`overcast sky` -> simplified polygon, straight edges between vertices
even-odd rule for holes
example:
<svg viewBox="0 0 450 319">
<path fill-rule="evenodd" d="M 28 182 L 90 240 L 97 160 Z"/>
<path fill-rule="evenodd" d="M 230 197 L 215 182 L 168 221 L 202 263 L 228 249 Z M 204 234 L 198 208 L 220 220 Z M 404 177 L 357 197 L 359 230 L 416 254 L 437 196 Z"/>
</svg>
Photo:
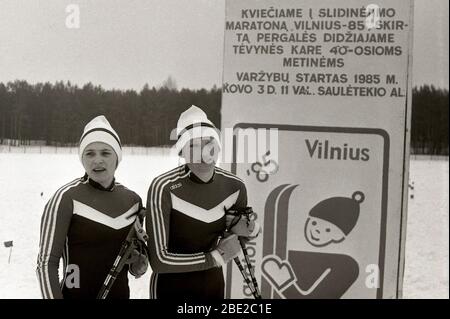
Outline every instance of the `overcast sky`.
<svg viewBox="0 0 450 319">
<path fill-rule="evenodd" d="M 79 0 L 0 0 L 0 83 L 22 78 L 32 83 L 46 81 L 67 80 L 79 84 L 90 82 L 101 85 L 106 88 L 141 89 L 144 84 L 159 85 L 170 75 L 175 78 L 179 88 L 210 88 L 215 84 L 220 86 L 222 73 L 223 30 L 225 15 L 225 0 L 97 0 L 93 1 Z M 448 57 L 449 51 L 448 36 L 448 0 L 415 0 L 414 69 L 414 85 L 433 84 L 439 87 L 448 88 Z M 70 2 L 78 4 L 81 12 L 80 29 L 68 29 L 65 25 L 66 14 L 65 9 Z"/>
</svg>

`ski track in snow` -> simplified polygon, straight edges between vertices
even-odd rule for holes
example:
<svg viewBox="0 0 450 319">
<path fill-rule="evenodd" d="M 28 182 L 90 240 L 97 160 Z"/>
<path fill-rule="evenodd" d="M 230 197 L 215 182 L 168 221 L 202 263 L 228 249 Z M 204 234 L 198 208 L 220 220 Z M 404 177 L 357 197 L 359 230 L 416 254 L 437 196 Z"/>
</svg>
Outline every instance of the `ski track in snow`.
<svg viewBox="0 0 450 319">
<path fill-rule="evenodd" d="M 0 153 L 0 298 L 41 298 L 35 272 L 39 240 L 40 219 L 46 202 L 59 187 L 72 180 L 83 175 L 83 169 L 76 154 L 30 154 Z M 403 291 L 404 298 L 449 298 L 449 264 L 448 173 L 448 158 L 443 160 L 432 160 L 424 158 L 418 158 L 410 161 L 410 184 L 414 183 L 414 188 L 409 191 L 415 197 L 409 199 L 408 211 L 406 247 L 406 261 Z M 164 150 L 153 149 L 150 155 L 126 155 L 116 173 L 116 180 L 138 193 L 145 203 L 150 182 L 154 177 L 180 164 L 176 156 L 167 154 Z M 138 280 L 129 275 L 131 298 L 148 298 L 150 271 Z M 14 240 L 10 264 L 8 264 L 9 248 L 3 247 L 3 241 Z"/>
</svg>

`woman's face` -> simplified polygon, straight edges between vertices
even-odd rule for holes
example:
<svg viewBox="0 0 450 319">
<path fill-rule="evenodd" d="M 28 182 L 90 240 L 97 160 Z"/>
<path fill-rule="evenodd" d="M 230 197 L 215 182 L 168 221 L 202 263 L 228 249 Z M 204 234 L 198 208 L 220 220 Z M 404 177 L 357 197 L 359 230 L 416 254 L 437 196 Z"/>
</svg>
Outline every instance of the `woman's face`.
<svg viewBox="0 0 450 319">
<path fill-rule="evenodd" d="M 105 188 L 110 186 L 113 181 L 118 159 L 116 154 L 112 148 L 107 144 L 100 142 L 95 142 L 88 145 L 85 149 L 82 155 L 82 163 L 88 176 L 96 182 L 100 184 Z"/>
<path fill-rule="evenodd" d="M 217 143 L 213 138 L 209 137 L 204 137 L 200 138 L 195 138 L 189 141 L 184 147 L 182 151 L 182 155 L 186 162 L 200 170 L 209 170 L 215 167 L 218 157 L 218 151 L 219 151 Z"/>
</svg>

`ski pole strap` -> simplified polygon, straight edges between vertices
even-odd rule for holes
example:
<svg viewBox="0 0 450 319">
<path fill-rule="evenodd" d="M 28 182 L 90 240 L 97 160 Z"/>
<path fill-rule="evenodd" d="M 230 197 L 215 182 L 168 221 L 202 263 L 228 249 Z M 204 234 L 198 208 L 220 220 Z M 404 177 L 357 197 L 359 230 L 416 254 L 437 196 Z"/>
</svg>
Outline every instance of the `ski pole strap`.
<svg viewBox="0 0 450 319">
<path fill-rule="evenodd" d="M 247 225 L 248 225 L 250 220 L 254 217 L 254 213 L 252 207 L 238 207 L 234 205 L 227 209 L 225 207 L 225 215 L 233 217 L 230 224 L 227 228 L 227 232 L 228 231 L 234 227 L 240 221 L 243 216 L 246 217 Z"/>
<path fill-rule="evenodd" d="M 241 215 L 241 216 L 243 215 L 247 217 L 251 217 L 252 214 L 254 214 L 252 207 L 237 207 L 235 204 L 228 209 L 225 209 L 225 214 L 228 215 L 235 215 L 233 216 Z"/>
<path fill-rule="evenodd" d="M 232 219 L 230 223 L 227 227 L 226 232 L 229 232 L 234 226 L 238 224 L 242 217 L 241 215 L 233 215 Z"/>
</svg>

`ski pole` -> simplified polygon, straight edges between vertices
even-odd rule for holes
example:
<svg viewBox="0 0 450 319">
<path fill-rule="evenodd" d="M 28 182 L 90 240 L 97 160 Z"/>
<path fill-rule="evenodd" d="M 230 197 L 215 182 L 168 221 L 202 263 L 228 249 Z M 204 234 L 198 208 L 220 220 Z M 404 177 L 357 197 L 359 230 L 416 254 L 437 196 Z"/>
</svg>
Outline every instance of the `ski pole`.
<svg viewBox="0 0 450 319">
<path fill-rule="evenodd" d="M 257 292 L 254 287 L 252 283 L 248 277 L 242 264 L 240 261 L 239 257 L 234 257 L 233 260 L 238 268 L 245 282 L 250 289 L 255 299 L 260 299 L 260 297 L 258 297 Z M 225 234 L 228 231 L 225 231 L 223 236 L 219 236 L 217 240 L 217 243 L 219 243 L 222 238 L 226 237 Z"/>
<path fill-rule="evenodd" d="M 138 240 L 136 230 L 133 223 L 130 229 L 125 240 L 122 244 L 121 248 L 113 264 L 113 265 L 105 279 L 105 280 L 98 294 L 97 295 L 97 299 L 105 299 L 109 293 L 115 281 L 125 265 L 128 258 L 131 254 L 133 250 L 137 247 L 136 241 Z M 139 217 L 139 213 L 136 219 L 137 221 Z"/>
<path fill-rule="evenodd" d="M 254 268 L 250 260 L 247 249 L 243 240 L 241 239 L 240 238 L 240 242 L 244 257 L 247 265 L 254 289 L 256 293 L 255 299 L 261 299 L 261 296 L 258 285 L 255 275 Z"/>
<path fill-rule="evenodd" d="M 257 299 L 261 299 L 261 295 L 259 290 L 257 281 L 254 273 L 254 269 L 249 258 L 245 243 L 243 238 L 239 237 L 239 241 L 251 279 L 251 283 L 238 257 L 234 259 L 234 260 L 240 271 L 245 281 L 251 290 L 253 295 Z M 229 210 L 225 209 L 226 215 L 234 216 L 232 220 L 226 229 L 226 232 L 230 232 L 231 229 L 241 220 L 242 216 L 246 216 L 247 220 L 247 226 L 253 213 L 252 207 L 236 207 L 232 206 Z"/>
<path fill-rule="evenodd" d="M 133 243 L 129 242 L 124 242 L 119 253 L 114 262 L 112 267 L 109 272 L 97 296 L 97 299 L 105 299 L 109 293 L 115 281 L 122 270 L 125 264 L 127 259 L 131 253 L 134 248 Z"/>
<path fill-rule="evenodd" d="M 233 259 L 239 270 L 240 270 L 241 274 L 247 285 L 250 289 L 255 299 L 261 299 L 257 291 L 245 272 L 245 270 L 241 263 L 239 259 L 239 257 L 236 257 Z"/>
</svg>

